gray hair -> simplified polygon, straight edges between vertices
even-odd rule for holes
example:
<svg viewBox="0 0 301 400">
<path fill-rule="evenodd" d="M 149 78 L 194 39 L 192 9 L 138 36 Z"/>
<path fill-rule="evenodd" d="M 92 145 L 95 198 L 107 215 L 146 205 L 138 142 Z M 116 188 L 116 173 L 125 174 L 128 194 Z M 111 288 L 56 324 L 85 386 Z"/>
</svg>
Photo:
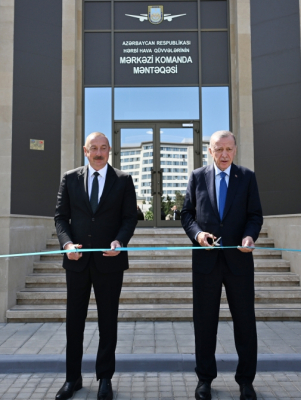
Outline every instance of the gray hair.
<svg viewBox="0 0 301 400">
<path fill-rule="evenodd" d="M 222 130 L 220 131 L 216 131 L 215 134 L 214 132 L 210 138 L 210 148 L 212 148 L 213 140 L 217 141 L 218 140 L 222 138 L 232 137 L 234 141 L 236 147 L 236 140 L 235 135 L 231 132 L 226 130 Z"/>
<path fill-rule="evenodd" d="M 86 139 L 85 143 L 85 147 L 87 147 L 91 140 L 94 139 L 94 138 L 99 136 L 104 137 L 107 139 L 109 146 L 110 146 L 109 140 L 106 135 L 100 132 L 93 132 L 89 134 Z"/>
</svg>

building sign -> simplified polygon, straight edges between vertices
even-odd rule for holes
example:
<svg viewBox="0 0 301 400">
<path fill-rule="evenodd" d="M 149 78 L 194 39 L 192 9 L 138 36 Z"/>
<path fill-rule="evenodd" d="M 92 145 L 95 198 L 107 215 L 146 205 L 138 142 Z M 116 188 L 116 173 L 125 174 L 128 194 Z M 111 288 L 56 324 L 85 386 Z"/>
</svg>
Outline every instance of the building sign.
<svg viewBox="0 0 301 400">
<path fill-rule="evenodd" d="M 149 22 L 153 23 L 154 24 L 158 24 L 162 22 L 164 17 L 163 10 L 163 6 L 148 6 L 148 16 Z"/>
<path fill-rule="evenodd" d="M 163 11 L 163 6 L 148 6 L 148 14 L 141 14 L 137 15 L 125 14 L 125 16 L 126 16 L 139 19 L 140 22 L 148 21 L 153 24 L 158 24 L 165 20 L 169 22 L 170 22 L 175 18 L 186 16 L 186 13 L 174 15 L 168 14 L 164 14 Z"/>
<path fill-rule="evenodd" d="M 198 14 L 197 1 L 189 1 L 176 1 L 172 2 L 168 1 L 163 1 L 156 5 L 152 3 L 131 1 L 119 1 L 114 3 L 114 26 L 116 30 L 138 30 L 147 28 L 154 31 L 158 30 L 179 29 L 189 30 L 198 28 Z"/>
<path fill-rule="evenodd" d="M 198 85 L 198 40 L 196 32 L 143 32 L 139 33 L 115 33 L 115 85 L 140 85 L 145 86 L 154 84 L 158 85 L 194 85 Z"/>
</svg>

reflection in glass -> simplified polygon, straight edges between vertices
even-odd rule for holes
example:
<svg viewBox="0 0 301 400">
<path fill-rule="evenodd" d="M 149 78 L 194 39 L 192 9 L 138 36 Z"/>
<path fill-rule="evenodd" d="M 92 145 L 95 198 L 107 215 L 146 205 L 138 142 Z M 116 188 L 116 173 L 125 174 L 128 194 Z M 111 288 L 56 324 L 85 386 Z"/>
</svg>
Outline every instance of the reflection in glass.
<svg viewBox="0 0 301 400">
<path fill-rule="evenodd" d="M 104 133 L 108 138 L 111 145 L 112 143 L 112 118 L 111 95 L 112 91 L 111 88 L 85 88 L 85 138 L 91 133 L 96 131 Z M 111 155 L 110 153 L 109 163 L 111 164 Z"/>
<path fill-rule="evenodd" d="M 210 137 L 213 133 L 219 130 L 229 130 L 230 125 L 229 116 L 229 87 L 202 87 L 202 121 L 203 143 L 203 166 L 207 165 L 212 163 L 212 158 L 208 151 Z"/>
<path fill-rule="evenodd" d="M 137 199 L 137 217 L 142 218 L 141 212 L 142 212 L 144 220 L 154 220 L 154 214 L 152 189 L 153 151 L 153 129 L 127 128 L 121 128 L 121 144 L 120 163 L 121 169 L 132 176 L 135 188 Z"/>
<path fill-rule="evenodd" d="M 222 1 L 202 0 L 201 3 L 201 29 L 220 29 L 227 28 L 227 1 L 223 0 Z"/>
<path fill-rule="evenodd" d="M 163 211 L 166 220 L 179 220 L 184 201 L 188 179 L 189 176 L 194 167 L 193 153 L 193 128 L 160 128 L 160 161 L 162 192 L 161 212 Z"/>
<path fill-rule="evenodd" d="M 222 32 L 206 31 L 201 33 L 201 56 L 202 60 L 201 64 L 202 84 L 205 85 L 217 85 L 215 84 L 223 85 L 229 83 L 229 73 L 228 36 L 228 32 Z"/>
<path fill-rule="evenodd" d="M 115 88 L 115 120 L 177 120 L 182 119 L 184 120 L 199 119 L 199 89 L 196 87 L 139 87 L 141 88 L 132 87 L 130 88 Z"/>
</svg>

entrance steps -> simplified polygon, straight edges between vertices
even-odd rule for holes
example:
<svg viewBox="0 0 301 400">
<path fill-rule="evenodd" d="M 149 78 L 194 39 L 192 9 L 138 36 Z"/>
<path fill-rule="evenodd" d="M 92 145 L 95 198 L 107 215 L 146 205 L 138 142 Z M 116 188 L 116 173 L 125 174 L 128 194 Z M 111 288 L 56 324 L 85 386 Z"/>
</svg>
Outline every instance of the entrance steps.
<svg viewBox="0 0 301 400">
<path fill-rule="evenodd" d="M 123 287 L 120 300 L 119 321 L 192 321 L 192 293 L 191 250 L 169 251 L 159 251 L 141 251 L 129 252 L 130 269 L 125 271 Z M 282 258 L 281 252 L 276 250 L 258 250 L 254 252 L 255 272 L 255 299 L 256 315 L 258 320 L 301 320 L 301 297 L 300 278 L 297 274 L 290 272 L 290 263 Z M 24 290 L 17 293 L 17 304 L 7 311 L 7 322 L 38 322 L 65 321 L 66 307 L 66 286 L 64 270 L 62 266 L 62 255 L 43 255 L 33 266 L 33 273 L 27 276 Z M 129 246 L 135 247 L 192 246 L 182 228 L 137 228 Z M 221 299 L 220 320 L 231 320 L 225 292 L 223 288 Z M 267 230 L 263 229 L 255 246 L 273 248 L 275 243 L 268 237 Z M 92 290 L 87 321 L 97 321 L 97 314 L 94 294 Z M 52 238 L 47 241 L 47 251 L 59 249 L 58 240 L 54 232 Z"/>
</svg>

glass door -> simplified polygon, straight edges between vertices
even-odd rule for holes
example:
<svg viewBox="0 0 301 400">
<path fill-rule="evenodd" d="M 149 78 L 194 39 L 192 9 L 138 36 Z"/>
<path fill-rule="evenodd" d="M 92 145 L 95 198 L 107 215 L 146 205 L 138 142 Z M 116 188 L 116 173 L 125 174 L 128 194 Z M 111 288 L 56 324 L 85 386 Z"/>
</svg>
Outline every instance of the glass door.
<svg viewBox="0 0 301 400">
<path fill-rule="evenodd" d="M 184 200 L 187 184 L 191 171 L 201 165 L 199 127 L 197 122 L 193 123 L 165 122 L 137 123 L 115 123 L 114 138 L 114 166 L 132 175 L 137 197 L 137 212 L 138 226 L 166 227 L 181 226 L 180 215 Z"/>
</svg>

